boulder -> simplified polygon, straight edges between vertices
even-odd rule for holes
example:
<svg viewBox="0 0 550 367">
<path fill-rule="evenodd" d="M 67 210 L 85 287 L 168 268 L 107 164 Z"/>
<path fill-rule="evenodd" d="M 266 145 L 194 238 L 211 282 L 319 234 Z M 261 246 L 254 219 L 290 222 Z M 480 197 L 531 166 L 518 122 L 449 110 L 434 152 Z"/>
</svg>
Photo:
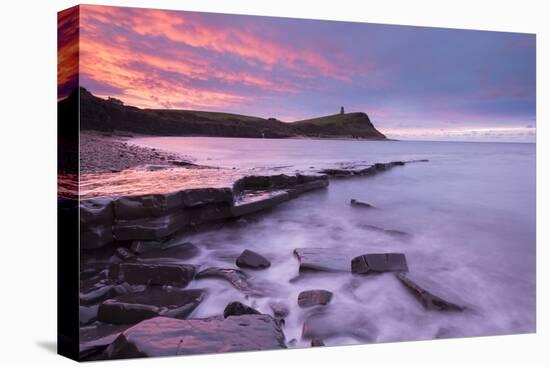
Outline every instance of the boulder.
<svg viewBox="0 0 550 367">
<path fill-rule="evenodd" d="M 425 308 L 429 310 L 448 311 L 462 311 L 467 308 L 459 303 L 456 296 L 445 290 L 440 286 L 432 282 L 425 280 L 417 279 L 413 280 L 410 275 L 403 273 L 399 273 L 395 275 L 401 282 Z M 425 288 L 430 286 L 430 282 L 432 287 L 437 289 L 440 294 L 436 295 Z"/>
<path fill-rule="evenodd" d="M 185 287 L 193 278 L 195 274 L 195 267 L 191 265 L 171 264 L 159 264 L 137 263 L 121 263 L 118 268 L 118 280 L 127 282 L 131 284 L 158 285 L 170 285 L 180 287 Z"/>
<path fill-rule="evenodd" d="M 269 315 L 244 315 L 225 318 L 213 318 L 205 320 L 198 319 L 192 320 L 181 320 L 163 317 L 158 317 L 146 320 L 124 331 L 105 351 L 107 358 L 119 358 L 152 357 L 227 352 L 264 350 L 286 348 L 284 335 L 281 329 Z"/>
<path fill-rule="evenodd" d="M 331 301 L 333 294 L 329 291 L 318 289 L 320 290 L 309 290 L 301 292 L 298 297 L 298 305 L 303 308 L 311 307 L 318 305 L 327 305 Z"/>
<path fill-rule="evenodd" d="M 241 268 L 264 269 L 270 267 L 270 262 L 266 258 L 259 254 L 253 251 L 246 249 L 240 255 L 236 260 L 236 265 Z"/>
<path fill-rule="evenodd" d="M 237 302 L 232 302 L 227 305 L 224 310 L 223 316 L 226 318 L 230 316 L 237 316 L 249 314 L 260 314 L 260 312 L 251 307 L 248 306 L 236 301 Z"/>
<path fill-rule="evenodd" d="M 378 254 L 368 254 L 359 256 L 352 259 L 351 264 L 351 272 L 358 274 L 374 274 L 384 272 L 399 272 L 408 271 L 408 268 L 405 255 L 400 253 L 382 253 Z"/>
<path fill-rule="evenodd" d="M 349 272 L 349 265 L 352 255 L 343 251 L 331 248 L 296 248 L 293 253 L 298 257 L 300 265 L 299 272 L 316 271 L 339 272 Z"/>
<path fill-rule="evenodd" d="M 160 316 L 172 317 L 182 319 L 187 317 L 200 303 L 204 297 L 205 291 L 201 289 L 180 290 L 176 289 L 149 288 L 143 291 L 124 295 L 104 301 L 99 307 L 98 314 L 98 320 L 106 323 L 115 324 L 133 324 L 149 318 Z"/>
<path fill-rule="evenodd" d="M 351 199 L 350 204 L 350 205 L 354 207 L 365 208 L 374 208 L 374 206 L 366 202 L 354 199 Z"/>
</svg>

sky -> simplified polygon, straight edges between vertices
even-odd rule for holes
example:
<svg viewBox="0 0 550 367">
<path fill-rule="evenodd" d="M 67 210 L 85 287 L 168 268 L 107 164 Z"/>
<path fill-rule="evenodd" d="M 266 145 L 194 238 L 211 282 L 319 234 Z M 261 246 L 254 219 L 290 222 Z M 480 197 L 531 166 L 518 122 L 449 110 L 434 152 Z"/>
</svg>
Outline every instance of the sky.
<svg viewBox="0 0 550 367">
<path fill-rule="evenodd" d="M 338 113 L 341 105 L 348 112 L 365 111 L 375 126 L 390 138 L 424 140 L 508 141 L 534 142 L 536 126 L 536 37 L 532 34 L 479 31 L 328 21 L 96 6 L 85 5 L 59 15 L 59 62 L 78 54 L 78 66 L 73 65 L 59 74 L 60 98 L 78 83 L 100 97 L 115 97 L 130 105 L 146 108 L 187 109 L 230 112 L 291 121 Z"/>
</svg>

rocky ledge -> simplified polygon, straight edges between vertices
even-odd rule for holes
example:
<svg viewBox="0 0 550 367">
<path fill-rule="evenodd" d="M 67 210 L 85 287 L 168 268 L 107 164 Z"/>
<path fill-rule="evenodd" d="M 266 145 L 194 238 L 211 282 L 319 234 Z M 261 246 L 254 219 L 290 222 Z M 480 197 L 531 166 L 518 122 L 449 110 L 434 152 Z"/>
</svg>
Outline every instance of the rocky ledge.
<svg viewBox="0 0 550 367">
<path fill-rule="evenodd" d="M 81 248 L 85 250 L 101 248 L 116 243 L 129 243 L 135 247 L 140 242 L 161 242 L 178 232 L 195 231 L 209 224 L 235 219 L 269 209 L 307 192 L 325 188 L 329 185 L 329 178 L 348 177 L 375 174 L 406 163 L 399 161 L 365 166 L 360 164 L 303 173 L 299 172 L 288 172 L 284 173 L 270 172 L 262 174 L 229 170 L 150 167 L 143 170 L 103 174 L 83 174 L 80 178 L 80 220 Z M 76 199 L 60 198 L 62 202 L 71 201 L 76 203 Z"/>
</svg>

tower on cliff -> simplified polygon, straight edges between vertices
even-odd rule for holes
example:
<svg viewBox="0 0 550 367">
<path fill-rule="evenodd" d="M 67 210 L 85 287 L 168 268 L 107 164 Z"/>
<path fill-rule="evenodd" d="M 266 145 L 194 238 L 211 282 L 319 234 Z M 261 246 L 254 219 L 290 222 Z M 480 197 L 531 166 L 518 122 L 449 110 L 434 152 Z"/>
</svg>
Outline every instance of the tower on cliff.
<svg viewBox="0 0 550 367">
<path fill-rule="evenodd" d="M 344 113 L 344 108 L 342 105 L 340 109 L 340 114 L 344 114 L 345 112 Z"/>
</svg>

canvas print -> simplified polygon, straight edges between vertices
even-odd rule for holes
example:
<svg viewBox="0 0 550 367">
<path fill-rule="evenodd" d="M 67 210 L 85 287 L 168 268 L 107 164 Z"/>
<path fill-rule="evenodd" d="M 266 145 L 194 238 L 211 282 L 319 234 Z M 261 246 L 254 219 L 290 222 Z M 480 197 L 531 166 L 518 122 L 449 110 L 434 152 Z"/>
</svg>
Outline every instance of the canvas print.
<svg viewBox="0 0 550 367">
<path fill-rule="evenodd" d="M 535 89 L 536 36 L 531 34 L 86 5 L 58 12 L 58 161 L 59 353 L 77 360 L 94 360 L 349 345 L 536 332 L 535 152 L 536 120 Z"/>
</svg>

